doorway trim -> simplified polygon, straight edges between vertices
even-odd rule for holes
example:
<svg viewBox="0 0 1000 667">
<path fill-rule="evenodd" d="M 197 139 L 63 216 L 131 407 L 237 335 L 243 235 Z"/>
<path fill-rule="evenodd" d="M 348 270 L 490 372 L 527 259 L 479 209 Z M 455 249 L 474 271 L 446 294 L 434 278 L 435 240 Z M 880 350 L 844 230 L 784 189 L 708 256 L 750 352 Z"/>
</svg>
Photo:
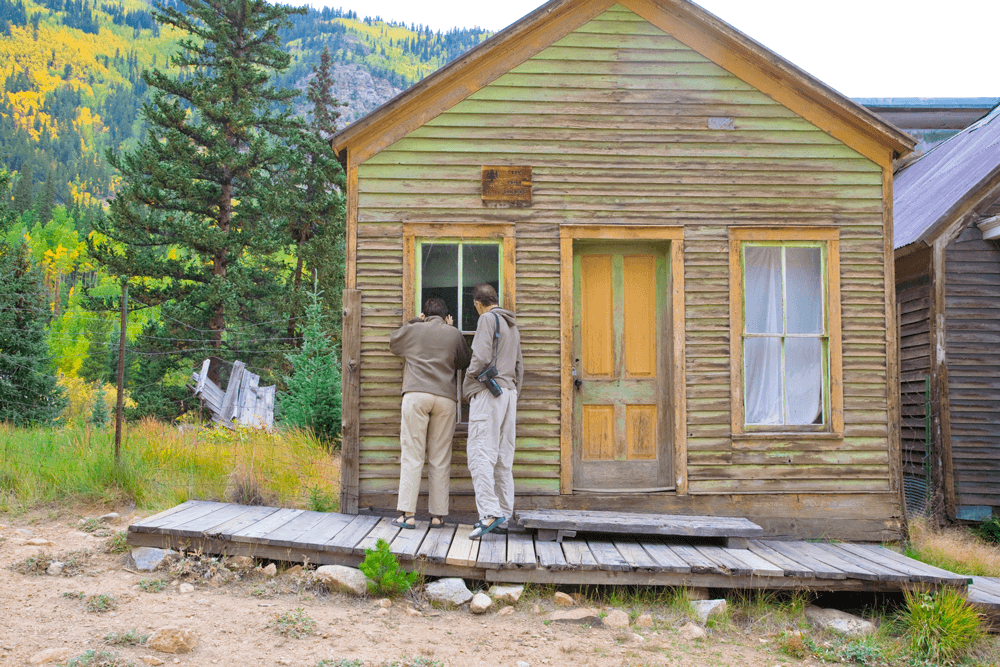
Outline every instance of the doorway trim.
<svg viewBox="0 0 1000 667">
<path fill-rule="evenodd" d="M 671 291 L 671 354 L 667 380 L 671 383 L 670 403 L 672 422 L 673 469 L 677 495 L 686 495 L 688 484 L 687 474 L 685 352 L 685 304 L 683 250 L 683 228 L 678 226 L 652 225 L 565 224 L 560 226 L 560 300 L 561 400 L 560 433 L 560 490 L 562 494 L 573 494 L 573 379 L 572 374 L 573 336 L 573 244 L 576 239 L 603 239 L 621 241 L 651 240 L 669 242 L 669 264 Z"/>
</svg>

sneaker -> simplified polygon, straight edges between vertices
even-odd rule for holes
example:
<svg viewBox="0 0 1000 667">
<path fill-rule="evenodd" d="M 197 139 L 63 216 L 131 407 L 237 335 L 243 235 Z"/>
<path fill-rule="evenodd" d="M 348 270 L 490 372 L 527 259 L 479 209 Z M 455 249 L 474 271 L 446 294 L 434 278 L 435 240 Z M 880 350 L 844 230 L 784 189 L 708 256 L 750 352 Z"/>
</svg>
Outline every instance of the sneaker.
<svg viewBox="0 0 1000 667">
<path fill-rule="evenodd" d="M 480 520 L 469 535 L 469 539 L 474 540 L 479 540 L 482 536 L 494 531 L 500 527 L 504 523 L 505 519 L 504 517 L 490 517 L 490 521 Z"/>
<path fill-rule="evenodd" d="M 508 519 L 504 519 L 500 525 L 492 531 L 498 534 L 507 534 L 509 526 L 512 524 Z M 481 521 L 477 521 L 473 526 L 475 528 L 481 527 L 482 523 Z"/>
</svg>

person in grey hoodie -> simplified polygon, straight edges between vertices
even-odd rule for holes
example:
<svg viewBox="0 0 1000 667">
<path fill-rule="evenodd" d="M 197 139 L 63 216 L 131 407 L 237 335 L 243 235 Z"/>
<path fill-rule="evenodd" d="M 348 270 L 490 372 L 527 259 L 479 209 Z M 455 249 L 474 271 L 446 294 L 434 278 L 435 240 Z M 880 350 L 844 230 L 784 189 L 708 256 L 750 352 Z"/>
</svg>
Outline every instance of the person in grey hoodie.
<svg viewBox="0 0 1000 667">
<path fill-rule="evenodd" d="M 501 527 L 513 515 L 514 487 L 512 468 L 515 448 L 515 428 L 517 399 L 522 387 L 523 365 L 519 334 L 513 313 L 499 307 L 496 290 L 490 284 L 480 284 L 473 289 L 474 304 L 480 316 L 472 345 L 472 359 L 463 383 L 463 395 L 470 403 L 467 446 L 468 464 L 472 477 L 479 520 L 470 535 L 470 539 L 476 539 Z M 491 367 L 496 369 L 496 375 L 483 381 L 479 379 Z"/>
<path fill-rule="evenodd" d="M 402 387 L 400 481 L 397 506 L 400 516 L 391 523 L 399 528 L 412 529 L 416 527 L 415 512 L 425 458 L 428 464 L 429 497 L 428 504 L 432 527 L 442 526 L 448 513 L 449 503 L 452 444 L 456 421 L 457 393 L 456 371 L 467 368 L 470 361 L 469 348 L 460 331 L 453 324 L 443 299 L 430 297 L 425 303 L 423 312 L 391 334 L 389 349 L 395 355 L 405 357 Z"/>
</svg>

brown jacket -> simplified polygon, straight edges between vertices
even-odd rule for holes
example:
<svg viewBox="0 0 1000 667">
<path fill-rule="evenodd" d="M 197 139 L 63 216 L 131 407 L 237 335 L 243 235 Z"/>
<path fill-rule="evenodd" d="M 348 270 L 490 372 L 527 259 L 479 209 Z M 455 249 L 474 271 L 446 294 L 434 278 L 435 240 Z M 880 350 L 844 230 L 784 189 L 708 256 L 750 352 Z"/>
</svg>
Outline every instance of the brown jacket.
<svg viewBox="0 0 1000 667">
<path fill-rule="evenodd" d="M 486 390 L 486 386 L 475 378 L 489 366 L 493 359 L 493 341 L 498 322 L 500 329 L 500 337 L 497 343 L 496 365 L 498 372 L 496 380 L 500 388 L 514 388 L 520 396 L 523 376 L 523 364 L 520 341 L 520 335 L 512 312 L 497 307 L 480 316 L 472 345 L 472 358 L 463 383 L 463 396 L 468 402 L 473 395 Z"/>
<path fill-rule="evenodd" d="M 456 370 L 462 370 L 468 367 L 470 360 L 470 352 L 464 337 L 456 327 L 447 324 L 440 316 L 429 316 L 425 321 L 415 318 L 391 334 L 389 349 L 395 355 L 404 357 L 405 363 L 401 393 L 414 392 L 423 392 L 451 399 L 456 399 Z"/>
</svg>

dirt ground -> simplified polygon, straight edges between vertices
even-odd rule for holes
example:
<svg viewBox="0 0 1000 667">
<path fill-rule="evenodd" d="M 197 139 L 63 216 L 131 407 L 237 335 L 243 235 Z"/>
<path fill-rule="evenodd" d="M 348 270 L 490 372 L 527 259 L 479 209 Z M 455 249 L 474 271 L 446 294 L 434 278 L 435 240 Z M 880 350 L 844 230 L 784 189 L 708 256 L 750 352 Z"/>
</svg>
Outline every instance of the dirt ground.
<svg viewBox="0 0 1000 667">
<path fill-rule="evenodd" d="M 409 601 L 400 599 L 384 613 L 376 600 L 324 593 L 309 585 L 308 575 L 279 572 L 273 579 L 252 571 L 240 580 L 214 586 L 187 578 L 176 580 L 163 573 L 135 574 L 124 570 L 124 555 L 104 552 L 108 534 L 124 530 L 142 515 L 126 514 L 104 527 L 84 522 L 108 511 L 79 508 L 0 518 L 0 665 L 25 665 L 45 649 L 65 648 L 72 658 L 90 650 L 113 651 L 121 657 L 115 664 L 246 665 L 288 665 L 311 667 L 324 660 L 361 660 L 366 667 L 397 663 L 452 666 L 516 667 L 520 661 L 530 665 L 647 666 L 694 667 L 709 666 L 772 667 L 789 662 L 804 666 L 816 663 L 792 660 L 777 651 L 772 640 L 759 634 L 760 630 L 712 632 L 706 640 L 684 640 L 677 631 L 686 620 L 653 607 L 654 628 L 618 630 L 546 622 L 555 607 L 550 594 L 523 597 L 509 615 L 497 615 L 498 604 L 484 615 L 472 615 L 468 610 L 434 611 L 419 594 L 410 599 L 423 616 L 415 617 L 404 612 Z M 174 655 L 154 652 L 145 646 L 108 645 L 109 633 L 149 633 L 169 624 L 196 630 L 200 642 L 192 653 Z M 271 627 L 277 615 L 298 610 L 315 621 L 315 633 L 299 639 L 281 636 Z M 68 563 L 62 575 L 23 574 L 10 568 L 24 569 L 32 556 L 50 556 Z M 97 595 L 114 596 L 115 610 L 88 612 L 88 597 Z M 140 582 L 165 577 L 166 587 L 160 592 L 143 592 Z M 194 592 L 180 593 L 181 583 L 194 582 Z M 26 542 L 41 539 L 52 544 L 37 546 Z M 484 586 L 483 582 L 466 582 L 471 586 Z"/>
</svg>

